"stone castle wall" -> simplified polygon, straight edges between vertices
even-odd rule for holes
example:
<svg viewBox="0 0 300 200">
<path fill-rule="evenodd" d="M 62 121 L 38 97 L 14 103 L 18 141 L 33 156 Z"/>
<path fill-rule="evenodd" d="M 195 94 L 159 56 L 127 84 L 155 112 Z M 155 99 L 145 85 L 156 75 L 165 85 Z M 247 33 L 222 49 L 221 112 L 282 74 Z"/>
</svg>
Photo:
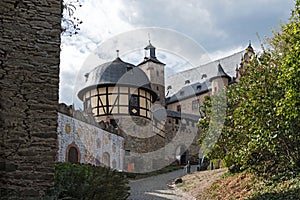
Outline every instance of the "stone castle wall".
<svg viewBox="0 0 300 200">
<path fill-rule="evenodd" d="M 36 199 L 44 195 L 45 191 L 53 185 L 54 175 L 54 166 L 56 158 L 57 146 L 57 119 L 60 49 L 61 17 L 62 8 L 60 0 L 0 0 L 0 21 L 1 25 L 0 44 L 0 89 L 1 93 L 0 98 L 0 108 L 1 112 L 0 116 L 1 140 L 0 180 L 1 198 L 9 197 L 10 198 L 14 195 L 19 199 Z"/>
<path fill-rule="evenodd" d="M 138 172 L 138 173 L 156 170 L 176 162 L 176 157 L 188 152 L 185 161 L 180 164 L 185 164 L 188 160 L 193 163 L 197 163 L 199 159 L 199 151 L 200 147 L 198 144 L 199 133 L 197 127 L 198 121 L 190 119 L 168 117 L 164 120 L 159 122 L 155 120 L 151 121 L 138 117 L 123 117 L 123 119 L 119 121 L 120 134 L 125 138 L 125 154 L 124 171 Z"/>
</svg>

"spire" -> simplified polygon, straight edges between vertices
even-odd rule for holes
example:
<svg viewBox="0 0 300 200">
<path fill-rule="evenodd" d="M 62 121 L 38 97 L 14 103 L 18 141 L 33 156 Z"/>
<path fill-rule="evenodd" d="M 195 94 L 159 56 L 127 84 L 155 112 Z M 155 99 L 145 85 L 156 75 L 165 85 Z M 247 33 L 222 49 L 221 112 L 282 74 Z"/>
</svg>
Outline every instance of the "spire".
<svg viewBox="0 0 300 200">
<path fill-rule="evenodd" d="M 155 48 L 151 43 L 149 38 L 149 45 L 144 48 L 146 50 L 150 50 L 150 54 L 147 54 L 150 56 L 147 58 L 151 58 L 149 59 L 154 58 L 155 60 L 156 57 L 155 52 Z"/>
<path fill-rule="evenodd" d="M 247 48 L 245 50 L 244 57 L 243 55 L 243 60 L 244 62 L 248 62 L 251 58 L 253 58 L 255 54 L 253 47 L 251 45 L 251 40 L 249 40 L 249 44 Z"/>
<path fill-rule="evenodd" d="M 218 68 L 217 76 L 221 76 L 222 77 L 226 76 L 226 77 L 230 75 L 226 74 L 223 68 L 220 63 L 219 61 Z"/>
<path fill-rule="evenodd" d="M 251 45 L 251 40 L 249 40 L 249 44 L 247 48 L 246 49 L 247 52 L 252 52 L 250 53 L 254 54 L 254 50 L 252 46 Z"/>
<path fill-rule="evenodd" d="M 211 80 L 209 81 L 213 81 L 212 80 L 217 78 L 221 78 L 223 77 L 228 79 L 229 82 L 231 79 L 231 78 L 224 70 L 220 63 L 220 60 L 219 63 L 217 67 L 217 74 L 209 79 Z"/>
<path fill-rule="evenodd" d="M 150 39 L 150 35 L 148 35 L 149 38 L 148 42 L 149 40 L 149 44 L 144 48 L 145 52 L 145 54 L 144 61 L 137 65 L 140 66 L 138 65 L 143 65 L 145 63 L 149 61 L 153 61 L 152 62 L 165 65 L 165 64 L 160 61 L 156 58 L 155 49 L 156 49 L 151 43 Z"/>
</svg>

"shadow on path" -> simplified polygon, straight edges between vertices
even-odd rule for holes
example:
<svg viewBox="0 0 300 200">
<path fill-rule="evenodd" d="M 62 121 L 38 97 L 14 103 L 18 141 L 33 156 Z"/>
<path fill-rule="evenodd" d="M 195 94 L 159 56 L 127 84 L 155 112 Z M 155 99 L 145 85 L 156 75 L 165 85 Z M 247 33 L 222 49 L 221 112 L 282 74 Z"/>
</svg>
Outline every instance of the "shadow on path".
<svg viewBox="0 0 300 200">
<path fill-rule="evenodd" d="M 143 179 L 130 181 L 130 195 L 128 199 L 133 200 L 164 200 L 168 199 L 173 200 L 179 200 L 183 199 L 182 196 L 177 196 L 175 190 L 171 188 L 168 184 L 169 183 L 173 180 L 186 174 L 186 172 L 183 168 L 179 170 L 168 173 L 150 177 Z M 192 172 L 196 171 L 196 165 L 192 166 L 191 170 Z"/>
</svg>

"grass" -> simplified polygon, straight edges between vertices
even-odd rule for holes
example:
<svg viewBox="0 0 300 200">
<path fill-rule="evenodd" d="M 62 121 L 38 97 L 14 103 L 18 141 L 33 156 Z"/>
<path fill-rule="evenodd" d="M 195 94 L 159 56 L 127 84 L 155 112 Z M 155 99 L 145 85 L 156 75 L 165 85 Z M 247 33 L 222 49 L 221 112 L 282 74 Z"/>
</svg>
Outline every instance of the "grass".
<svg viewBox="0 0 300 200">
<path fill-rule="evenodd" d="M 228 169 L 223 168 L 221 169 L 211 170 L 195 172 L 190 174 L 186 174 L 186 175 L 182 177 L 183 183 L 177 184 L 176 185 L 177 188 L 180 188 L 181 191 L 188 193 L 193 196 L 197 196 L 210 187 L 212 183 L 219 179 L 227 170 Z"/>
</svg>

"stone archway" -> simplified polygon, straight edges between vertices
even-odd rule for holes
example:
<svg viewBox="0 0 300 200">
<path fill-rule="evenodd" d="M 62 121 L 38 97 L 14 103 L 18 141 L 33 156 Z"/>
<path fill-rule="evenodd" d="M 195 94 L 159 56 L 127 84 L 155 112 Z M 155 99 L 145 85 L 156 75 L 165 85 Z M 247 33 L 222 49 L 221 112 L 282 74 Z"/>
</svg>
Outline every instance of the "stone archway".
<svg viewBox="0 0 300 200">
<path fill-rule="evenodd" d="M 186 165 L 188 160 L 188 151 L 185 145 L 181 144 L 183 145 L 180 145 L 176 148 L 175 153 L 175 157 L 177 161 L 180 165 Z"/>
<path fill-rule="evenodd" d="M 81 157 L 80 152 L 78 146 L 74 143 L 76 142 L 72 142 L 67 148 L 66 153 L 66 162 L 76 163 L 80 163 L 80 159 Z"/>
</svg>

